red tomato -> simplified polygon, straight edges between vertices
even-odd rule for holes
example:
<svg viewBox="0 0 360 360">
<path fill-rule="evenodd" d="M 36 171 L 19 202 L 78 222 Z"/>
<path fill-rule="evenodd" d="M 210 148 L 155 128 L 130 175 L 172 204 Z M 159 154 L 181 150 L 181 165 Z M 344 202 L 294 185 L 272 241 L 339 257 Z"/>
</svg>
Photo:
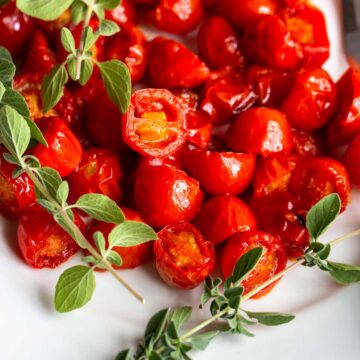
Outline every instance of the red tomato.
<svg viewBox="0 0 360 360">
<path fill-rule="evenodd" d="M 106 11 L 105 14 L 106 19 L 112 20 L 112 21 L 116 22 L 119 26 L 126 25 L 134 25 L 136 20 L 136 15 L 134 6 L 131 0 L 122 0 L 119 5 L 114 8 L 114 9 Z"/>
<path fill-rule="evenodd" d="M 240 193 L 246 189 L 250 183 L 254 173 L 256 158 L 254 155 L 229 152 L 218 152 L 196 149 L 191 151 L 185 151 L 183 156 L 185 166 L 192 176 L 199 181 L 204 190 L 210 194 L 215 195 L 231 194 L 235 195 Z"/>
<path fill-rule="evenodd" d="M 160 276 L 168 285 L 184 289 L 192 289 L 201 283 L 212 271 L 214 267 L 215 257 L 212 243 L 204 239 L 202 235 L 195 226 L 187 222 L 183 222 L 173 226 L 168 226 L 158 233 L 158 239 L 154 244 L 154 250 L 155 264 Z"/>
<path fill-rule="evenodd" d="M 150 17 L 153 23 L 158 29 L 177 34 L 185 34 L 195 29 L 199 24 L 203 15 L 203 11 L 202 0 L 159 0 L 155 10 L 150 13 Z"/>
<path fill-rule="evenodd" d="M 51 21 L 46 21 L 38 19 L 35 19 L 36 25 L 39 28 L 54 42 L 58 42 L 58 38 L 60 35 L 61 28 L 66 27 L 68 27 L 71 22 L 71 13 L 70 9 L 68 9 L 56 19 Z"/>
<path fill-rule="evenodd" d="M 350 141 L 356 134 L 360 132 L 360 71 L 353 68 L 349 68 L 337 83 L 338 101 L 339 106 L 337 114 L 335 118 L 329 126 L 328 133 L 329 142 L 331 146 L 343 145 Z"/>
<path fill-rule="evenodd" d="M 151 79 L 157 87 L 171 88 L 178 87 L 192 88 L 202 85 L 209 75 L 209 70 L 205 63 L 202 62 L 197 55 L 192 52 L 183 45 L 173 40 L 158 37 L 152 41 L 149 63 L 149 72 Z"/>
<path fill-rule="evenodd" d="M 151 259 L 153 251 L 153 242 L 148 242 L 136 246 L 126 247 L 117 246 L 112 249 L 116 252 L 121 256 L 123 262 L 121 266 L 112 265 L 116 269 L 131 269 L 139 266 L 145 263 Z M 93 234 L 98 231 L 102 232 L 106 239 L 113 228 L 117 225 L 98 221 L 94 220 L 90 225 L 87 231 L 87 237 L 88 241 L 94 245 Z M 131 221 L 144 222 L 138 213 L 131 209 L 125 208 L 121 208 L 124 214 L 127 221 Z M 108 245 L 107 239 L 106 241 L 106 248 Z"/>
<path fill-rule="evenodd" d="M 18 219 L 29 205 L 36 201 L 33 184 L 29 177 L 25 173 L 15 179 L 13 179 L 12 174 L 16 167 L 16 166 L 5 161 L 2 155 L 8 151 L 0 148 L 0 213 L 4 216 L 11 219 Z"/>
<path fill-rule="evenodd" d="M 82 195 L 89 193 L 98 193 L 106 195 L 119 204 L 122 198 L 122 191 L 121 186 L 124 176 L 123 172 L 121 168 L 120 159 L 117 154 L 105 149 L 92 148 L 83 153 L 80 164 L 70 176 L 68 179 L 70 186 L 70 193 L 71 199 L 75 202 Z"/>
<path fill-rule="evenodd" d="M 299 129 L 310 131 L 318 129 L 322 127 L 328 123 L 334 114 L 337 108 L 337 98 L 336 87 L 331 78 L 326 71 L 320 68 L 315 68 L 304 72 L 298 75 L 290 92 L 283 103 L 282 109 L 286 115 L 291 125 Z"/>
<path fill-rule="evenodd" d="M 169 225 L 174 225 L 182 221 L 190 221 L 196 214 L 201 205 L 203 198 L 203 194 L 200 188 L 199 183 L 182 171 L 170 166 L 158 166 L 154 167 L 148 167 L 136 173 L 134 187 L 134 198 L 136 207 L 141 215 L 148 224 L 154 227 L 159 228 Z"/>
<path fill-rule="evenodd" d="M 244 202 L 233 196 L 226 195 L 224 196 L 217 196 L 212 198 L 205 203 L 198 214 L 195 219 L 195 223 L 206 239 L 216 244 L 220 243 L 226 240 L 231 236 L 237 233 L 253 230 L 257 228 L 256 220 L 251 210 Z"/>
<path fill-rule="evenodd" d="M 336 160 L 329 158 L 307 158 L 300 161 L 292 175 L 290 183 L 290 192 L 298 198 L 301 206 L 308 210 L 325 196 L 334 193 L 338 193 L 342 202 L 342 211 L 344 211 L 347 205 L 349 200 L 350 184 L 347 172 L 344 166 Z"/>
<path fill-rule="evenodd" d="M 244 279 L 241 284 L 244 288 L 246 294 L 275 275 L 285 269 L 287 261 L 286 253 L 281 241 L 277 238 L 265 232 L 257 231 L 252 231 L 234 235 L 226 244 L 221 259 L 221 268 L 224 278 L 226 278 L 233 273 L 232 272 L 238 260 L 247 252 L 256 247 L 263 247 L 263 253 L 262 257 L 257 265 L 247 278 Z M 276 281 L 253 296 L 253 298 L 259 298 L 265 295 L 271 291 L 278 281 Z"/>
<path fill-rule="evenodd" d="M 284 114 L 279 111 L 269 108 L 262 107 L 249 110 L 239 115 L 231 125 L 227 134 L 227 144 L 232 150 L 237 151 L 261 155 L 265 156 L 278 153 L 288 153 L 292 150 L 293 144 L 292 136 L 290 127 Z"/>
<path fill-rule="evenodd" d="M 358 134 L 350 144 L 346 152 L 345 157 L 345 163 L 350 176 L 350 178 L 353 184 L 359 187 L 360 185 L 360 168 L 359 164 L 360 146 L 360 134 Z"/>
<path fill-rule="evenodd" d="M 198 33 L 198 47 L 200 55 L 206 62 L 206 63 L 215 68 L 230 66 L 235 66 L 242 65 L 244 61 L 241 51 L 238 37 L 236 33 L 229 23 L 223 18 L 218 16 L 214 16 L 206 19 L 201 26 Z"/>
<path fill-rule="evenodd" d="M 82 154 L 82 148 L 77 138 L 62 119 L 55 117 L 44 117 L 37 120 L 37 124 L 43 133 L 48 145 L 47 147 L 41 144 L 36 145 L 32 150 L 33 155 L 38 158 L 42 166 L 47 166 L 57 170 L 62 177 L 66 176 L 76 169 L 80 162 Z"/>
<path fill-rule="evenodd" d="M 50 214 L 38 205 L 34 204 L 26 209 L 19 222 L 17 233 L 18 243 L 21 251 L 26 263 L 36 268 L 43 268 L 45 267 L 54 268 L 68 260 L 72 256 L 80 249 L 72 238 L 58 225 Z M 85 226 L 79 217 L 75 214 L 75 222 L 82 232 Z"/>
<path fill-rule="evenodd" d="M 294 39 L 293 39 L 284 22 L 276 15 L 268 15 L 262 17 L 257 21 L 251 24 L 246 28 L 243 39 L 243 48 L 250 60 L 255 61 L 257 64 L 265 66 L 278 71 L 292 71 L 297 69 L 301 64 L 303 57 L 303 52 L 299 43 Z"/>
<path fill-rule="evenodd" d="M 32 19 L 17 9 L 15 1 L 11 0 L 11 1 L 1 6 L 0 7 L 0 45 L 6 48 L 14 55 L 15 55 L 22 51 L 34 28 L 34 23 Z"/>
<path fill-rule="evenodd" d="M 132 82 L 135 83 L 142 79 L 145 73 L 148 57 L 148 53 L 147 42 L 142 32 L 135 27 L 128 27 L 122 26 L 120 32 L 109 38 L 105 45 L 105 58 L 110 59 L 118 59 L 124 62 L 129 69 Z"/>
<path fill-rule="evenodd" d="M 327 145 L 322 133 L 302 131 L 296 129 L 292 129 L 294 145 L 293 153 L 302 156 L 320 156 L 325 154 L 327 149 Z"/>
<path fill-rule="evenodd" d="M 166 157 L 176 152 L 185 143 L 185 117 L 178 99 L 170 91 L 163 89 L 143 89 L 135 92 L 132 96 L 130 105 L 128 110 L 122 119 L 122 131 L 124 142 L 134 150 L 143 155 L 159 157 Z"/>
<path fill-rule="evenodd" d="M 175 169 L 183 170 L 183 167 L 181 155 L 181 151 L 177 153 L 168 157 L 163 158 L 149 157 L 141 157 L 137 169 L 137 171 L 141 171 L 143 169 L 148 167 L 161 166 L 171 166 L 177 168 Z"/>
<path fill-rule="evenodd" d="M 253 198 L 250 204 L 258 222 L 259 228 L 272 234 L 280 238 L 286 250 L 287 256 L 292 258 L 302 256 L 309 245 L 309 234 L 306 228 L 305 217 L 306 212 L 298 206 L 298 201 L 288 192 L 272 192 L 271 194 L 258 198 Z"/>
</svg>

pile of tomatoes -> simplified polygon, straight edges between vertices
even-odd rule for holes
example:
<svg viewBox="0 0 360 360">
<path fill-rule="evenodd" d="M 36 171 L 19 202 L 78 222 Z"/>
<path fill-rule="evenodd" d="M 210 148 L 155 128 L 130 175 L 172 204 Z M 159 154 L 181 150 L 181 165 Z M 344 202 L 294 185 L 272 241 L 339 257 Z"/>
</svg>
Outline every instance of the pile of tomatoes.
<svg viewBox="0 0 360 360">
<path fill-rule="evenodd" d="M 39 144 L 29 150 L 43 165 L 55 168 L 70 184 L 71 201 L 86 193 L 106 194 L 121 206 L 127 219 L 146 222 L 158 231 L 158 241 L 130 248 L 116 248 L 124 261 L 122 268 L 133 268 L 153 258 L 160 275 L 168 284 L 186 289 L 195 287 L 219 265 L 224 276 L 229 275 L 239 257 L 252 248 L 262 246 L 265 253 L 256 269 L 244 283 L 246 292 L 284 268 L 288 258 L 301 257 L 310 242 L 305 221 L 308 210 L 325 195 L 336 192 L 341 196 L 343 211 L 349 202 L 350 183 L 360 186 L 360 71 L 354 63 L 336 84 L 322 66 L 329 56 L 329 43 L 323 14 L 308 2 L 301 0 L 125 0 L 105 17 L 118 23 L 122 31 L 109 38 L 100 38 L 91 49 L 96 60 L 120 59 L 128 65 L 135 88 L 127 114 L 121 114 L 107 96 L 97 70 L 85 87 L 69 82 L 60 103 L 46 115 L 42 113 L 40 90 L 42 77 L 67 56 L 60 43 L 59 29 L 66 25 L 79 43 L 82 24 L 72 25 L 68 11 L 55 21 L 45 22 L 30 18 L 17 10 L 13 0 L 0 8 L 0 45 L 7 47 L 21 65 L 13 86 L 26 98 L 33 119 L 43 132 L 49 147 Z M 4 216 L 19 220 L 18 242 L 25 261 L 36 268 L 58 266 L 79 250 L 74 242 L 35 201 L 34 187 L 25 174 L 14 180 L 11 176 L 14 166 L 2 160 L 0 168 L 0 211 Z M 114 225 L 97 221 L 85 225 L 80 215 L 75 221 L 92 242 L 93 232 L 102 231 L 106 237 Z M 161 30 L 163 35 L 148 41 L 138 26 L 140 22 Z M 186 47 L 188 32 L 199 41 L 195 52 Z M 165 33 L 185 36 L 180 43 Z M 94 17 L 90 24 L 95 30 L 99 23 Z M 339 149 L 345 146 L 345 155 L 339 156 Z"/>
</svg>

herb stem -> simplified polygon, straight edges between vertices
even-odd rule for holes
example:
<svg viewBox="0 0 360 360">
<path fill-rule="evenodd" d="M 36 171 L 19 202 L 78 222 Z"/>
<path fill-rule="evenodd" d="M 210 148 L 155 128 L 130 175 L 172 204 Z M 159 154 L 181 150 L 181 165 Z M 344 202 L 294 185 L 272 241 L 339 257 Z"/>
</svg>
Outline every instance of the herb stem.
<svg viewBox="0 0 360 360">
<path fill-rule="evenodd" d="M 328 243 L 332 246 L 333 245 L 335 245 L 341 243 L 343 241 L 349 239 L 347 238 L 356 237 L 354 236 L 360 235 L 360 229 L 355 230 L 345 235 L 335 239 Z"/>
</svg>

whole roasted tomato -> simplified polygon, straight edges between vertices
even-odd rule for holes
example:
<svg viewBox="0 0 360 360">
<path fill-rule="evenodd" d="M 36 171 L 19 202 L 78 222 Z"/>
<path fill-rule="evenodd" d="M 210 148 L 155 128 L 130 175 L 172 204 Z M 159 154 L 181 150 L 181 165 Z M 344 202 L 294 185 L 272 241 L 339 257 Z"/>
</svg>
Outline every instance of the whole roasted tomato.
<svg viewBox="0 0 360 360">
<path fill-rule="evenodd" d="M 26 262 L 30 265 L 36 268 L 43 268 L 45 267 L 54 268 L 66 261 L 80 249 L 72 238 L 58 225 L 50 214 L 38 205 L 34 204 L 26 209 L 19 222 L 17 233 L 19 247 Z M 85 226 L 79 217 L 75 213 L 75 222 L 82 232 Z"/>
<path fill-rule="evenodd" d="M 294 144 L 293 153 L 302 156 L 320 156 L 324 155 L 327 151 L 327 146 L 326 139 L 324 139 L 324 134 L 321 132 L 309 132 L 296 129 L 292 129 L 293 138 Z"/>
<path fill-rule="evenodd" d="M 122 122 L 122 130 L 123 138 L 127 145 L 136 151 L 143 155 L 159 157 L 166 157 L 176 152 L 184 143 L 186 139 L 185 122 L 185 117 L 178 98 L 169 91 L 164 89 L 145 89 L 136 91 L 132 96 L 130 105 L 127 113 L 123 115 Z"/>
<path fill-rule="evenodd" d="M 177 34 L 185 34 L 196 28 L 199 24 L 202 18 L 203 12 L 202 0 L 159 0 L 155 10 L 150 12 L 150 18 L 152 22 L 158 29 Z"/>
<path fill-rule="evenodd" d="M 353 184 L 359 187 L 360 185 L 360 168 L 359 164 L 360 148 L 360 135 L 359 133 L 350 144 L 346 152 L 345 157 L 345 163 L 350 176 L 350 178 Z"/>
<path fill-rule="evenodd" d="M 237 34 L 228 22 L 223 17 L 215 16 L 206 19 L 201 26 L 198 33 L 198 47 L 201 58 L 205 60 L 207 64 L 215 68 L 227 66 L 238 66 L 243 64 L 244 58 L 242 55 L 240 47 L 240 42 Z"/>
<path fill-rule="evenodd" d="M 36 201 L 33 184 L 29 177 L 25 173 L 14 179 L 12 176 L 13 171 L 15 170 L 16 166 L 5 161 L 3 154 L 8 152 L 5 150 L 0 148 L 0 213 L 4 216 L 11 219 L 18 219 L 29 205 Z"/>
<path fill-rule="evenodd" d="M 147 242 L 136 246 L 124 247 L 119 246 L 113 247 L 113 251 L 117 252 L 121 256 L 122 260 L 122 265 L 118 266 L 114 265 L 113 267 L 117 269 L 131 269 L 141 265 L 145 263 L 151 259 L 153 252 L 153 242 Z M 93 237 L 94 233 L 99 231 L 103 233 L 106 240 L 109 234 L 116 225 L 116 224 L 107 223 L 95 220 L 90 225 L 87 231 L 87 240 L 94 245 Z M 131 209 L 126 208 L 122 208 L 126 221 L 131 221 L 144 222 L 138 213 Z M 106 248 L 107 246 L 107 239 L 106 241 Z"/>
<path fill-rule="evenodd" d="M 114 8 L 115 9 L 108 10 L 104 13 L 106 18 L 115 22 L 120 26 L 127 25 L 134 25 L 136 21 L 136 14 L 134 6 L 132 0 L 122 0 L 119 5 Z"/>
<path fill-rule="evenodd" d="M 254 230 L 257 228 L 256 220 L 252 212 L 248 206 L 238 198 L 228 195 L 223 196 L 217 196 L 210 199 L 203 205 L 195 219 L 195 223 L 206 239 L 216 244 L 223 242 L 236 233 Z"/>
<path fill-rule="evenodd" d="M 265 156 L 278 153 L 288 153 L 292 150 L 293 144 L 291 130 L 288 121 L 283 113 L 274 109 L 261 107 L 251 109 L 239 115 L 232 123 L 227 134 L 227 144 L 232 150 L 237 151 L 261 155 Z"/>
<path fill-rule="evenodd" d="M 320 200 L 327 195 L 334 193 L 338 193 L 342 202 L 342 211 L 344 211 L 347 205 L 349 200 L 350 184 L 347 172 L 344 166 L 339 162 L 333 159 L 329 158 L 313 157 L 315 158 L 305 158 L 301 161 L 298 164 L 292 175 L 290 183 L 290 192 L 298 198 L 302 207 L 307 210 L 308 210 Z"/>
<path fill-rule="evenodd" d="M 256 158 L 255 155 L 230 152 L 219 152 L 196 149 L 189 151 L 184 151 L 183 157 L 185 166 L 192 176 L 199 181 L 203 189 L 210 194 L 215 195 L 231 194 L 235 195 L 240 193 L 246 189 L 250 183 L 254 174 Z"/>
<path fill-rule="evenodd" d="M 271 278 L 276 274 L 285 269 L 287 261 L 286 252 L 281 242 L 278 238 L 273 236 L 268 233 L 260 231 L 252 231 L 248 232 L 245 232 L 234 235 L 226 244 L 221 259 L 221 268 L 224 278 L 226 278 L 231 275 L 239 258 L 255 247 L 263 247 L 263 254 L 259 262 L 252 272 L 242 281 L 241 285 L 244 287 L 245 293 L 247 293 Z M 278 281 L 276 281 L 253 296 L 253 298 L 259 298 L 265 295 L 271 291 Z"/>
<path fill-rule="evenodd" d="M 89 193 L 98 193 L 106 195 L 119 204 L 122 198 L 122 191 L 121 186 L 124 176 L 120 163 L 120 158 L 117 154 L 105 149 L 91 148 L 83 153 L 80 164 L 70 176 L 68 179 L 70 186 L 70 196 L 74 203 L 82 195 Z"/>
<path fill-rule="evenodd" d="M 309 234 L 306 227 L 305 218 L 306 212 L 300 208 L 297 200 L 288 192 L 283 192 L 274 192 L 260 198 L 253 198 L 250 205 L 257 219 L 259 228 L 272 234 L 280 238 L 286 250 L 287 256 L 292 258 L 302 256 L 309 244 Z"/>
<path fill-rule="evenodd" d="M 154 254 L 156 267 L 161 277 L 168 285 L 184 289 L 192 289 L 201 283 L 213 270 L 215 260 L 214 249 L 212 243 L 203 237 L 196 227 L 187 222 L 183 222 L 176 225 L 166 227 L 158 233 L 158 239 L 154 244 Z"/>
<path fill-rule="evenodd" d="M 11 1 L 5 4 L 0 6 L 0 45 L 6 48 L 14 55 L 15 55 L 22 51 L 24 46 L 31 35 L 34 27 L 34 23 L 32 19 L 28 16 L 17 9 L 15 0 L 11 0 Z"/>
<path fill-rule="evenodd" d="M 168 157 L 163 158 L 151 157 L 148 156 L 140 158 L 136 171 L 140 171 L 145 168 L 149 167 L 160 166 L 170 166 L 180 170 L 184 170 L 183 167 L 183 162 L 182 160 L 181 151 L 177 153 Z"/>
<path fill-rule="evenodd" d="M 60 176 L 66 176 L 76 169 L 80 162 L 82 154 L 82 148 L 77 138 L 63 120 L 57 117 L 44 117 L 37 120 L 36 123 L 43 133 L 45 139 L 46 139 L 48 146 L 45 146 L 41 144 L 36 145 L 32 150 L 32 154 L 38 158 L 42 166 L 46 166 L 51 167 L 59 172 Z"/>
<path fill-rule="evenodd" d="M 336 86 L 327 72 L 319 67 L 306 71 L 297 76 L 294 84 L 290 92 L 283 103 L 282 109 L 286 115 L 291 125 L 298 129 L 310 131 L 318 129 L 327 124 L 333 116 L 337 108 L 337 99 Z"/>
<path fill-rule="evenodd" d="M 172 40 L 159 37 L 152 41 L 149 62 L 149 72 L 151 79 L 157 87 L 171 88 L 178 87 L 192 88 L 202 85 L 208 77 L 210 72 L 209 69 L 204 62 L 202 62 L 196 54 L 192 52 L 183 45 L 173 40 Z"/>
<path fill-rule="evenodd" d="M 190 221 L 195 216 L 201 205 L 203 199 L 203 195 L 198 182 L 187 175 L 186 173 L 171 166 L 150 166 L 139 171 L 135 174 L 134 189 L 134 198 L 136 207 L 141 215 L 148 224 L 154 227 L 158 228 L 179 223 L 179 221 Z"/>
</svg>

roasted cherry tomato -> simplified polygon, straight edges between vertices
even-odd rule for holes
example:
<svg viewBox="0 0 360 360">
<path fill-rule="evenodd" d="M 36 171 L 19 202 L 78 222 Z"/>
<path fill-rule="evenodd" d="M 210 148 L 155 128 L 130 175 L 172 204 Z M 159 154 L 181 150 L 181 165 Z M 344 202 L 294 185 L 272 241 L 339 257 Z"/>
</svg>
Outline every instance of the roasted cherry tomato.
<svg viewBox="0 0 360 360">
<path fill-rule="evenodd" d="M 183 222 L 173 226 L 168 226 L 158 233 L 158 239 L 154 244 L 154 254 L 156 267 L 161 277 L 168 285 L 184 289 L 190 289 L 195 287 L 201 283 L 212 271 L 214 267 L 215 258 L 213 244 L 205 239 L 195 226 L 187 222 Z"/>
<path fill-rule="evenodd" d="M 337 108 L 337 99 L 336 86 L 326 71 L 320 68 L 315 68 L 304 72 L 297 76 L 294 84 L 290 92 L 283 103 L 282 109 L 286 115 L 291 125 L 298 129 L 310 131 L 318 129 L 322 127 L 328 123 L 334 114 Z"/>
<path fill-rule="evenodd" d="M 82 195 L 89 193 L 98 193 L 106 195 L 119 204 L 122 198 L 122 191 L 121 186 L 124 176 L 120 163 L 120 159 L 117 154 L 105 149 L 91 148 L 83 153 L 80 164 L 70 176 L 68 179 L 70 186 L 70 193 L 71 199 L 75 202 Z"/>
<path fill-rule="evenodd" d="M 19 247 L 26 262 L 30 265 L 36 268 L 41 268 L 45 267 L 54 268 L 66 261 L 80 249 L 75 241 L 58 225 L 49 213 L 38 205 L 34 204 L 25 211 L 20 220 L 17 233 Z M 79 217 L 75 213 L 75 224 L 83 231 L 85 226 Z"/>
<path fill-rule="evenodd" d="M 345 163 L 350 176 L 350 178 L 353 184 L 359 187 L 360 185 L 360 168 L 359 164 L 360 148 L 360 135 L 359 133 L 350 144 L 346 152 L 345 157 Z"/>
<path fill-rule="evenodd" d="M 218 16 L 214 16 L 205 20 L 201 26 L 198 33 L 198 46 L 201 57 L 206 61 L 206 63 L 215 68 L 227 66 L 238 66 L 243 64 L 244 60 L 240 48 L 240 42 L 236 33 L 229 23 L 223 18 Z"/>
<path fill-rule="evenodd" d="M 152 256 L 153 252 L 153 242 L 148 242 L 135 246 L 127 247 L 123 247 L 119 246 L 113 247 L 113 251 L 117 252 L 121 256 L 122 260 L 122 265 L 118 266 L 114 265 L 114 268 L 120 269 L 134 268 L 143 264 L 150 260 Z M 94 220 L 90 225 L 87 231 L 87 237 L 90 243 L 94 244 L 93 235 L 94 233 L 99 231 L 102 232 L 106 240 L 111 231 L 116 225 L 116 224 L 107 223 Z M 122 208 L 126 221 L 131 221 L 144 222 L 138 213 L 131 209 L 126 208 Z M 106 248 L 107 246 L 107 239 L 106 241 Z"/>
<path fill-rule="evenodd" d="M 223 196 L 216 196 L 207 201 L 202 207 L 195 219 L 195 223 L 206 239 L 216 244 L 223 242 L 236 233 L 253 230 L 257 228 L 256 220 L 251 210 L 244 202 L 233 196 L 227 195 Z"/>
<path fill-rule="evenodd" d="M 280 238 L 286 250 L 287 256 L 292 258 L 302 256 L 309 244 L 309 234 L 306 227 L 305 216 L 306 212 L 300 208 L 297 200 L 288 192 L 273 192 L 268 195 L 258 198 L 252 199 L 250 205 L 257 219 L 259 228 L 272 234 Z"/>
<path fill-rule="evenodd" d="M 44 117 L 35 121 L 43 133 L 45 139 L 46 139 L 48 146 L 45 146 L 41 144 L 36 145 L 32 150 L 32 152 L 39 160 L 42 166 L 47 166 L 51 167 L 59 172 L 60 176 L 66 176 L 76 169 L 80 162 L 82 154 L 82 148 L 79 141 L 62 119 L 55 117 Z"/>
<path fill-rule="evenodd" d="M 309 132 L 296 129 L 292 129 L 293 138 L 294 144 L 293 153 L 302 156 L 321 156 L 325 154 L 327 149 L 327 145 L 323 133 L 315 132 Z"/>
<path fill-rule="evenodd" d="M 145 156 L 147 157 L 141 157 L 139 162 L 138 164 L 137 171 L 141 171 L 144 168 L 158 166 L 170 166 L 175 167 L 175 168 L 180 170 L 184 170 L 181 151 L 177 153 L 168 157 L 162 158 L 151 157 Z"/>
<path fill-rule="evenodd" d="M 284 247 L 279 239 L 265 232 L 257 231 L 252 231 L 234 235 L 226 244 L 221 257 L 221 268 L 224 278 L 227 278 L 232 273 L 237 261 L 245 254 L 252 249 L 256 247 L 263 247 L 263 254 L 259 262 L 252 272 L 242 282 L 241 284 L 244 288 L 246 294 L 269 279 L 281 271 L 285 269 L 287 261 L 286 253 Z M 270 292 L 278 281 L 276 281 L 253 296 L 253 298 L 259 298 Z"/>
<path fill-rule="evenodd" d="M 176 152 L 184 143 L 186 139 L 185 122 L 185 117 L 178 98 L 169 91 L 164 89 L 146 89 L 137 91 L 133 94 L 128 111 L 122 118 L 122 130 L 123 138 L 127 145 L 136 151 L 143 155 L 159 157 L 166 157 Z"/>
<path fill-rule="evenodd" d="M 150 13 L 150 17 L 153 23 L 158 29 L 177 34 L 185 34 L 196 28 L 199 25 L 202 18 L 203 12 L 202 0 L 159 0 L 155 9 Z"/>
<path fill-rule="evenodd" d="M 305 158 L 299 162 L 292 175 L 290 183 L 290 192 L 298 198 L 302 207 L 308 210 L 325 196 L 334 193 L 338 193 L 342 202 L 342 211 L 344 211 L 347 205 L 349 200 L 350 184 L 347 172 L 344 166 L 336 160 L 329 158 Z"/>
<path fill-rule="evenodd" d="M 240 193 L 246 189 L 250 183 L 254 174 L 256 158 L 255 155 L 230 152 L 217 152 L 198 149 L 188 151 L 184 151 L 183 157 L 185 166 L 192 176 L 199 181 L 203 189 L 210 194 L 215 195 L 230 194 L 235 195 Z"/>
<path fill-rule="evenodd" d="M 71 22 L 71 13 L 70 8 L 66 10 L 56 19 L 51 21 L 46 21 L 38 19 L 35 19 L 36 25 L 39 28 L 49 37 L 52 41 L 57 42 L 60 35 L 60 32 L 63 27 L 68 27 Z"/>
<path fill-rule="evenodd" d="M 5 150 L 0 148 L 0 213 L 4 216 L 11 219 L 18 219 L 30 204 L 34 203 L 36 200 L 33 184 L 29 177 L 25 174 L 22 174 L 14 179 L 12 176 L 13 171 L 15 170 L 16 166 L 5 161 L 3 154 L 8 152 Z"/>
<path fill-rule="evenodd" d="M 232 150 L 237 151 L 256 154 L 265 156 L 278 153 L 289 153 L 293 146 L 291 130 L 285 115 L 281 112 L 273 109 L 261 107 L 249 110 L 239 115 L 231 125 L 227 134 L 227 144 Z"/>
<path fill-rule="evenodd" d="M 158 166 L 154 167 L 148 167 L 136 173 L 134 187 L 134 198 L 136 206 L 141 215 L 148 224 L 154 227 L 159 228 L 169 225 L 177 224 L 180 221 L 190 221 L 195 216 L 201 205 L 203 199 L 203 195 L 198 182 L 187 175 L 186 173 L 171 166 Z"/>
<path fill-rule="evenodd" d="M 18 54 L 23 48 L 29 38 L 30 37 L 34 27 L 33 19 L 28 16 L 17 9 L 15 0 L 11 0 L 11 1 L 5 4 L 0 6 L 0 46 L 6 47 L 10 52 L 14 55 Z"/>
<path fill-rule="evenodd" d="M 132 2 L 132 0 L 122 0 L 119 5 L 112 9 L 105 12 L 105 16 L 106 18 L 115 22 L 120 26 L 127 25 L 134 25 L 136 21 L 136 15 L 134 6 Z"/>
<path fill-rule="evenodd" d="M 197 55 L 192 52 L 183 45 L 175 41 L 158 37 L 152 41 L 149 63 L 149 71 L 151 79 L 157 87 L 163 87 L 168 88 L 179 87 L 192 88 L 202 85 L 209 75 L 209 70 L 205 63 L 202 62 Z"/>
</svg>

